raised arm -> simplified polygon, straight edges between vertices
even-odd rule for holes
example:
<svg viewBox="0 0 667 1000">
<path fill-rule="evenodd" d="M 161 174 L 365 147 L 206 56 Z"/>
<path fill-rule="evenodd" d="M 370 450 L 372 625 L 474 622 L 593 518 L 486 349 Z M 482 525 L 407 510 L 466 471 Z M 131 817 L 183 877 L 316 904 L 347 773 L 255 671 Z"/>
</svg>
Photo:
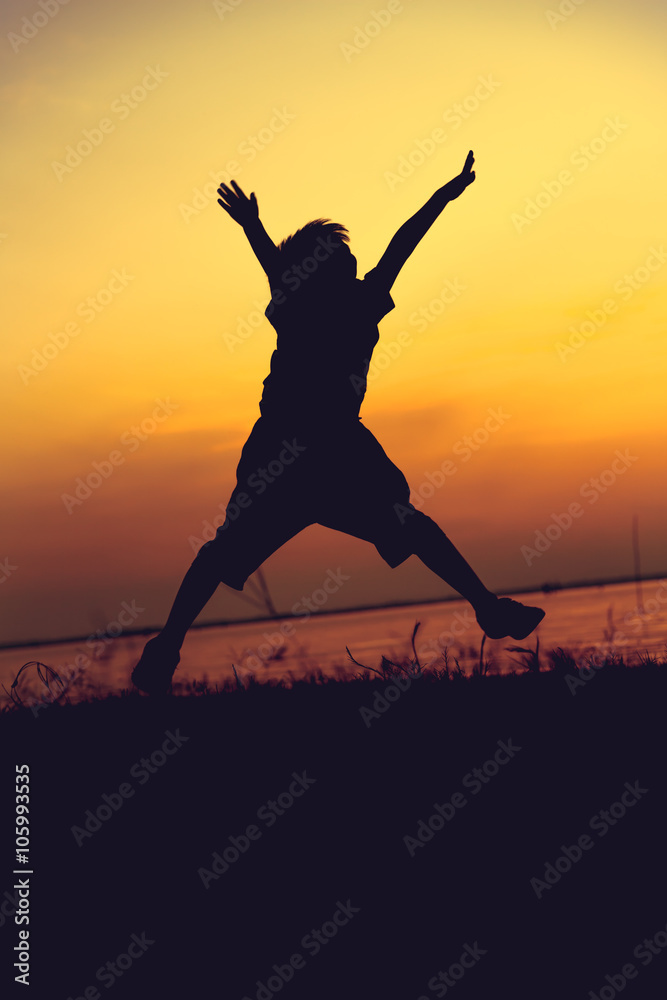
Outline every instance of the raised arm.
<svg viewBox="0 0 667 1000">
<path fill-rule="evenodd" d="M 249 199 L 236 182 L 231 180 L 231 188 L 223 183 L 218 190 L 218 202 L 237 223 L 242 227 L 249 242 L 257 258 L 270 281 L 276 276 L 280 266 L 278 249 L 269 236 L 259 218 L 257 199 L 253 192 Z"/>
<path fill-rule="evenodd" d="M 387 289 L 390 289 L 401 269 L 420 241 L 448 203 L 458 197 L 476 177 L 472 167 L 475 159 L 471 150 L 468 155 L 461 173 L 441 188 L 437 190 L 421 209 L 400 227 L 374 270 L 377 277 Z"/>
</svg>

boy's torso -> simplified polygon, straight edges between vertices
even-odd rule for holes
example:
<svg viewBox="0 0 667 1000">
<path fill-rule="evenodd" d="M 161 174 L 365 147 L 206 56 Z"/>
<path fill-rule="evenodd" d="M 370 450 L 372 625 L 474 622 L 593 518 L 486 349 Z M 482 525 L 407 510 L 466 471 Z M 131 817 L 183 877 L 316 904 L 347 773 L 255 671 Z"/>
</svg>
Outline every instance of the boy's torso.
<svg viewBox="0 0 667 1000">
<path fill-rule="evenodd" d="M 265 312 L 278 334 L 276 350 L 272 354 L 270 373 L 265 380 L 260 408 L 263 415 L 279 417 L 285 415 L 316 419 L 357 416 L 366 390 L 366 374 L 373 350 L 379 339 L 378 321 L 394 304 L 387 292 L 382 294 L 366 280 L 353 279 L 347 286 L 321 293 L 308 294 L 308 289 L 286 293 L 281 299 L 275 296 Z"/>
</svg>

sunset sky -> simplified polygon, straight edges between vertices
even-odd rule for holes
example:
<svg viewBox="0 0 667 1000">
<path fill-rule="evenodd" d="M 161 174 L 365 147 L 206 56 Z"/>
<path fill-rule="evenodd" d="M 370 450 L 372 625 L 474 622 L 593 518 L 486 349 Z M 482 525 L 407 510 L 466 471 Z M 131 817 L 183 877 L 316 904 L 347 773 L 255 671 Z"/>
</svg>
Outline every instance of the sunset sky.
<svg viewBox="0 0 667 1000">
<path fill-rule="evenodd" d="M 312 218 L 329 217 L 348 226 L 360 276 L 374 266 L 397 228 L 462 167 L 469 148 L 475 150 L 477 181 L 436 221 L 391 291 L 397 307 L 383 320 L 361 417 L 411 483 L 416 504 L 438 521 L 491 589 L 518 590 L 551 581 L 605 579 L 632 574 L 631 524 L 637 514 L 644 574 L 667 571 L 664 518 L 667 253 L 664 103 L 666 6 L 656 0 L 585 0 L 578 5 L 534 0 L 376 3 L 249 0 L 190 3 L 7 0 L 2 11 L 3 210 L 0 219 L 4 311 L 3 394 L 2 642 L 87 634 L 116 619 L 124 602 L 139 608 L 134 628 L 160 625 L 203 532 L 228 500 L 241 447 L 255 420 L 276 333 L 263 316 L 269 286 L 240 229 L 215 203 L 217 182 L 232 178 L 257 195 L 262 221 L 276 243 Z M 275 604 L 285 612 L 340 567 L 349 578 L 326 609 L 449 596 L 451 592 L 414 557 L 392 572 L 369 544 L 312 526 L 268 561 L 264 570 Z M 200 620 L 240 619 L 257 611 L 222 585 Z M 539 553 L 535 540 L 574 503 L 582 513 Z M 66 499 L 97 468 L 99 482 L 79 504 Z"/>
</svg>

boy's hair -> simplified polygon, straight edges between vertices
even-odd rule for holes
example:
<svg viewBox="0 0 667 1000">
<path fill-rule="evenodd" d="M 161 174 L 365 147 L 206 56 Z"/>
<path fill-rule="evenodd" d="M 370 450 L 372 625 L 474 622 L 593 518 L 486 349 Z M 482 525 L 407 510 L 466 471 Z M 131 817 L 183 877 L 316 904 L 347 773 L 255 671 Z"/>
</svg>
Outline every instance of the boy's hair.
<svg viewBox="0 0 667 1000">
<path fill-rule="evenodd" d="M 317 219 L 308 223 L 280 243 L 278 247 L 283 262 L 287 265 L 301 264 L 306 257 L 312 257 L 317 249 L 323 245 L 327 248 L 334 244 L 349 243 L 349 237 L 348 230 L 342 225 L 327 219 Z"/>
</svg>

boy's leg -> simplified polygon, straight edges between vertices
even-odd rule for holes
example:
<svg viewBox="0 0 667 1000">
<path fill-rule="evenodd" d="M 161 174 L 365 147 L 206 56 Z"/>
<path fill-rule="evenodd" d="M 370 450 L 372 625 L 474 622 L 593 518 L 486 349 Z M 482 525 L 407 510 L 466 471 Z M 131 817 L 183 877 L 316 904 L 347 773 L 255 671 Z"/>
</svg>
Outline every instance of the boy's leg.
<svg viewBox="0 0 667 1000">
<path fill-rule="evenodd" d="M 447 536 L 433 520 L 409 505 L 400 504 L 400 517 L 385 507 L 383 511 L 367 512 L 364 517 L 358 510 L 355 516 L 337 516 L 321 523 L 372 542 L 384 560 L 392 567 L 396 567 L 413 554 L 472 605 L 479 626 L 488 637 L 495 639 L 511 636 L 516 639 L 524 639 L 535 629 L 545 615 L 541 608 L 526 606 L 508 598 L 499 598 L 488 590 Z"/>
<path fill-rule="evenodd" d="M 482 611 L 492 602 L 496 600 L 495 595 L 487 589 L 456 547 L 438 525 L 429 518 L 430 524 L 423 526 L 425 530 L 415 532 L 415 543 L 412 550 L 425 565 L 470 603 L 475 611 Z"/>
<path fill-rule="evenodd" d="M 168 689 L 174 672 L 180 660 L 180 650 L 188 630 L 220 584 L 220 576 L 211 560 L 206 560 L 196 557 L 185 575 L 174 601 L 166 623 L 158 635 L 147 641 L 141 656 L 132 673 L 132 681 L 135 686 L 151 694 L 162 693 Z"/>
<path fill-rule="evenodd" d="M 483 611 L 498 598 L 485 586 L 447 536 L 433 520 L 415 509 L 402 506 L 400 518 L 393 513 L 371 511 L 360 521 L 359 515 L 348 517 L 340 516 L 321 523 L 372 542 L 378 549 L 382 557 L 394 568 L 412 554 L 417 555 L 425 565 L 470 603 L 475 611 Z"/>
<path fill-rule="evenodd" d="M 410 489 L 403 473 L 390 460 L 377 440 L 363 424 L 355 423 L 329 447 L 332 453 L 321 473 L 322 480 L 326 482 L 330 509 L 320 517 L 320 523 L 373 542 L 390 565 L 396 566 L 411 554 L 417 554 L 427 566 L 468 601 L 476 611 L 495 599 L 449 539 L 436 523 L 414 508 L 409 499 Z M 354 495 L 350 495 L 349 482 L 356 487 Z"/>
<path fill-rule="evenodd" d="M 268 532 L 262 523 L 244 524 L 244 531 L 226 521 L 222 529 L 218 529 L 215 539 L 203 545 L 184 577 L 164 626 L 158 635 L 165 645 L 180 650 L 188 630 L 211 598 L 221 582 L 238 590 L 242 590 L 246 579 L 273 552 L 304 527 L 300 521 L 288 524 L 281 530 L 271 525 Z"/>
<path fill-rule="evenodd" d="M 544 611 L 538 607 L 527 606 L 508 598 L 499 598 L 486 588 L 454 545 L 434 521 L 416 510 L 410 520 L 408 531 L 409 544 L 412 552 L 445 582 L 460 593 L 472 605 L 478 624 L 488 637 L 495 639 L 509 637 L 523 640 L 533 631 L 544 617 Z"/>
<path fill-rule="evenodd" d="M 212 540 L 203 545 L 184 577 L 164 626 L 160 633 L 148 642 L 132 676 L 133 682 L 144 690 L 166 690 L 180 658 L 179 653 L 187 632 L 221 582 L 241 592 L 247 579 L 273 552 L 315 520 L 309 513 L 304 480 L 308 480 L 306 459 L 300 456 L 302 452 L 310 453 L 301 440 L 297 441 L 292 429 L 272 427 L 261 417 L 254 426 L 243 448 L 237 470 L 237 483 L 227 508 L 227 518 Z M 265 473 L 272 461 L 280 463 L 281 474 L 263 481 L 258 489 L 258 473 Z"/>
<path fill-rule="evenodd" d="M 180 650 L 188 630 L 211 598 L 221 581 L 219 571 L 213 562 L 195 558 L 184 577 L 173 603 L 166 622 L 159 634 L 163 642 L 176 650 Z"/>
<path fill-rule="evenodd" d="M 278 511 L 261 510 L 258 503 L 235 523 L 226 522 L 217 532 L 215 539 L 203 545 L 184 577 L 164 626 L 160 633 L 147 642 L 141 657 L 132 674 L 132 682 L 139 688 L 150 693 L 159 693 L 167 690 L 180 659 L 179 652 L 189 629 L 221 583 L 241 591 L 248 577 L 274 552 L 309 523 L 298 510 L 289 517 L 277 520 Z"/>
<path fill-rule="evenodd" d="M 375 545 L 383 559 L 394 568 L 414 553 L 434 572 L 472 605 L 481 628 L 491 638 L 505 637 L 524 638 L 535 628 L 544 615 L 540 608 L 528 608 L 507 598 L 498 598 L 488 590 L 450 540 L 435 522 L 410 503 L 410 489 L 404 475 L 390 460 L 375 437 L 361 423 L 348 428 L 340 446 L 333 448 L 321 473 L 321 481 L 326 484 L 326 508 L 320 513 L 319 523 L 370 541 Z M 349 484 L 353 484 L 356 490 L 351 494 Z"/>
</svg>

